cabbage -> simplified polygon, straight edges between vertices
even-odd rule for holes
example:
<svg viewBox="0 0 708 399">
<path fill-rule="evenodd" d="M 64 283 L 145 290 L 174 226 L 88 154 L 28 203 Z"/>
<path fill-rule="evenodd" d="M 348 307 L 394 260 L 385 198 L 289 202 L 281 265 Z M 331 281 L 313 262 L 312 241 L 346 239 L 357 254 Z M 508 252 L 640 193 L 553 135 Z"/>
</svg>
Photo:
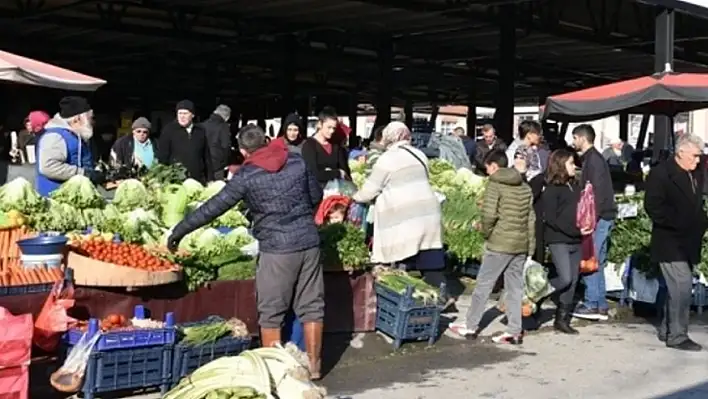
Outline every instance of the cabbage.
<svg viewBox="0 0 708 399">
<path fill-rule="evenodd" d="M 56 190 L 50 194 L 50 198 L 62 203 L 71 205 L 79 209 L 94 208 L 102 208 L 105 203 L 103 198 L 94 185 L 86 176 L 80 175 L 75 175 L 65 182 Z"/>
<path fill-rule="evenodd" d="M 189 201 L 193 201 L 197 200 L 205 189 L 203 185 L 197 181 L 191 178 L 185 180 L 182 184 L 186 192 Z"/>
<path fill-rule="evenodd" d="M 204 191 L 201 193 L 200 200 L 205 201 L 209 199 L 215 195 L 219 192 L 225 187 L 226 183 L 222 181 L 216 181 L 208 184 Z"/>
<path fill-rule="evenodd" d="M 180 185 L 172 184 L 165 187 L 161 195 L 162 207 L 162 222 L 169 227 L 173 226 L 183 220 L 187 210 L 188 202 L 186 190 Z"/>
<path fill-rule="evenodd" d="M 194 243 L 196 249 L 206 248 L 216 243 L 220 240 L 222 236 L 220 232 L 213 228 L 208 228 L 201 232 L 201 233 Z"/>
<path fill-rule="evenodd" d="M 15 210 L 23 214 L 28 215 L 38 212 L 42 212 L 45 208 L 45 200 L 34 190 L 33 185 L 23 178 L 19 177 L 7 183 L 0 188 L 0 210 L 4 212 Z"/>
<path fill-rule="evenodd" d="M 116 190 L 112 203 L 119 209 L 123 211 L 127 211 L 135 209 L 145 205 L 148 198 L 150 197 L 146 188 L 138 179 L 128 179 L 121 182 Z"/>
<path fill-rule="evenodd" d="M 103 215 L 105 219 L 111 219 L 120 218 L 121 215 L 120 212 L 115 205 L 111 204 L 107 204 L 103 211 Z"/>
<path fill-rule="evenodd" d="M 159 238 L 162 233 L 162 229 L 159 224 L 159 219 L 154 211 L 148 211 L 142 208 L 138 208 L 124 215 L 122 226 L 117 231 L 121 236 L 124 241 L 134 243 L 154 244 L 158 242 Z"/>
<path fill-rule="evenodd" d="M 218 217 L 213 223 L 212 221 L 212 226 L 217 227 L 225 227 L 232 228 L 248 226 L 249 222 L 247 218 L 235 207 L 234 207 Z"/>
<path fill-rule="evenodd" d="M 256 240 L 244 229 L 235 229 L 223 236 L 223 239 L 226 245 L 230 247 L 239 249 L 246 245 L 251 243 Z"/>
</svg>

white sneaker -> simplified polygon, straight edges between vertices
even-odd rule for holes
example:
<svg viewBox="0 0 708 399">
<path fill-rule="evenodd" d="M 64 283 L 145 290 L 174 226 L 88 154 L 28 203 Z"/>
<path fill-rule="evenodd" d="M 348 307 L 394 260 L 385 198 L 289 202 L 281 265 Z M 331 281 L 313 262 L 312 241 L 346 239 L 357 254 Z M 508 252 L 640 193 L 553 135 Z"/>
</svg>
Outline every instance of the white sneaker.
<svg viewBox="0 0 708 399">
<path fill-rule="evenodd" d="M 479 329 L 469 329 L 466 325 L 462 324 L 452 324 L 448 327 L 450 331 L 459 336 L 468 339 L 476 339 L 479 334 Z"/>
</svg>

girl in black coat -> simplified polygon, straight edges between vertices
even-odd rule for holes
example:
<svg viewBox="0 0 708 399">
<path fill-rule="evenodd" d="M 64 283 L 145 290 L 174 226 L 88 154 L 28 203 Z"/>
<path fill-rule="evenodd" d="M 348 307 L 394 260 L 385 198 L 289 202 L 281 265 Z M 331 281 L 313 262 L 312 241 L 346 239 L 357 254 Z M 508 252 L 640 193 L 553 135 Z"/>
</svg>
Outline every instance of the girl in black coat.
<svg viewBox="0 0 708 399">
<path fill-rule="evenodd" d="M 576 172 L 573 153 L 564 149 L 560 149 L 553 152 L 550 157 L 548 169 L 546 173 L 546 186 L 541 196 L 544 226 L 543 235 L 544 242 L 549 247 L 557 275 L 551 282 L 558 300 L 554 328 L 559 331 L 568 334 L 576 334 L 579 332 L 570 326 L 570 320 L 572 316 L 574 295 L 579 276 L 580 263 L 582 259 L 581 242 L 581 233 L 576 224 L 576 214 L 581 190 L 575 182 L 575 176 Z"/>
</svg>

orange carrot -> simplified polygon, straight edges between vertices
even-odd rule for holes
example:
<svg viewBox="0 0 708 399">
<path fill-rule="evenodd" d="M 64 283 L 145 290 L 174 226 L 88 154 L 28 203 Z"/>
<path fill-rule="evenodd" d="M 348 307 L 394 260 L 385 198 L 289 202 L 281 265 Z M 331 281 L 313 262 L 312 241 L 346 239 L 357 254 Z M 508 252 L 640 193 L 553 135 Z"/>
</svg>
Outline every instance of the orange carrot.
<svg viewBox="0 0 708 399">
<path fill-rule="evenodd" d="M 20 249 L 18 244 L 17 246 L 17 240 L 18 242 L 21 238 L 21 230 L 22 229 L 18 228 L 13 230 L 13 237 L 12 244 L 13 252 L 13 256 L 18 257 L 20 256 Z"/>
<path fill-rule="evenodd" d="M 52 281 L 56 281 L 60 280 L 64 277 L 64 273 L 61 268 L 56 267 L 51 269 L 50 269 L 52 273 L 53 277 Z"/>
<path fill-rule="evenodd" d="M 7 243 L 9 239 L 9 237 L 6 231 L 7 230 L 3 230 L 1 231 L 0 232 L 0 257 L 4 258 L 8 256 L 7 251 Z"/>
</svg>

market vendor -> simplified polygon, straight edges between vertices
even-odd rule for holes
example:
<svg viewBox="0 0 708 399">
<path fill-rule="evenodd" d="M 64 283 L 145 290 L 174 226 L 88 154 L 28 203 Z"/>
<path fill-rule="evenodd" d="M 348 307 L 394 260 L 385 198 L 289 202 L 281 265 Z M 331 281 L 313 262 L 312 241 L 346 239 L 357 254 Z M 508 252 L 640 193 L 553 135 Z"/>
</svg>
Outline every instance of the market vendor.
<svg viewBox="0 0 708 399">
<path fill-rule="evenodd" d="M 40 136 L 37 146 L 37 169 L 36 188 L 40 195 L 47 196 L 65 181 L 76 175 L 85 175 L 95 184 L 103 184 L 105 180 L 105 174 L 95 170 L 89 141 L 93 135 L 93 112 L 87 100 L 81 97 L 69 96 L 61 99 L 59 103 L 59 112 L 46 124 L 44 133 Z"/>
<path fill-rule="evenodd" d="M 111 150 L 111 158 L 112 162 L 118 165 L 137 166 L 144 166 L 149 169 L 153 164 L 157 153 L 156 142 L 150 138 L 151 123 L 146 117 L 138 117 L 132 124 L 132 136 L 126 136 L 122 137 L 115 142 Z"/>
<path fill-rule="evenodd" d="M 243 164 L 222 190 L 191 213 L 175 226 L 168 241 L 169 250 L 176 250 L 182 238 L 191 232 L 208 224 L 243 200 L 253 215 L 253 235 L 258 240 L 260 252 L 256 274 L 257 303 L 262 346 L 270 346 L 281 341 L 281 332 L 287 312 L 292 308 L 304 327 L 305 341 L 313 379 L 319 379 L 324 313 L 324 286 L 322 270 L 320 263 L 320 240 L 313 216 L 314 210 L 322 199 L 323 193 L 313 173 L 309 171 L 302 157 L 289 152 L 284 140 L 274 140 L 268 145 L 263 129 L 254 125 L 247 125 L 238 132 L 238 143 L 245 160 Z"/>
</svg>

